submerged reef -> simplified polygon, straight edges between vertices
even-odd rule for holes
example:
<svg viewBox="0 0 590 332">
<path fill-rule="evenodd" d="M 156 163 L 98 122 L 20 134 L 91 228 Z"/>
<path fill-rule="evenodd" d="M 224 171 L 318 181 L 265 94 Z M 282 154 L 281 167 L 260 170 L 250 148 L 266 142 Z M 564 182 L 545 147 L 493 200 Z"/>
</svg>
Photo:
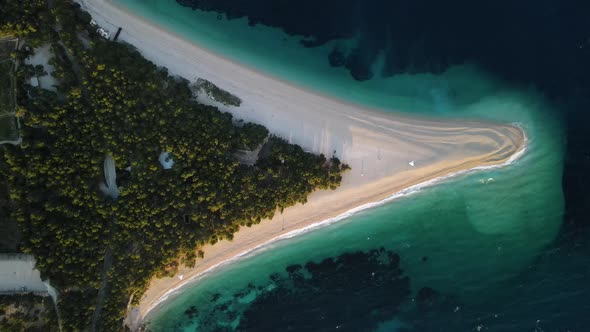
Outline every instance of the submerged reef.
<svg viewBox="0 0 590 332">
<path fill-rule="evenodd" d="M 425 0 L 407 1 L 403 0 L 381 1 L 348 0 L 338 1 L 334 0 L 318 1 L 313 0 L 287 1 L 261 0 L 240 1 L 226 0 L 176 0 L 180 4 L 194 9 L 217 12 L 219 18 L 233 19 L 246 17 L 251 26 L 259 24 L 279 28 L 289 35 L 302 37 L 301 44 L 306 47 L 320 47 L 332 41 L 336 47 L 325 60 L 334 66 L 345 66 L 356 80 L 368 80 L 375 76 L 387 77 L 403 73 L 439 73 L 454 65 L 466 62 L 474 62 L 509 79 L 537 83 L 539 87 L 562 91 L 571 90 L 571 85 L 590 87 L 590 81 L 582 73 L 587 72 L 589 64 L 587 60 L 590 46 L 586 13 L 590 10 L 590 3 L 580 0 L 535 2 L 533 6 L 528 2 L 504 0 L 483 3 L 466 0 L 437 1 Z M 386 60 L 377 70 L 374 65 L 380 55 Z M 345 40 L 354 40 L 352 46 Z"/>
<path fill-rule="evenodd" d="M 391 320 L 402 316 L 412 318 L 420 317 L 432 308 L 445 302 L 446 298 L 430 287 L 423 287 L 413 293 L 409 278 L 400 267 L 400 257 L 397 253 L 383 248 L 364 251 L 347 252 L 335 257 L 328 257 L 318 262 L 310 261 L 303 264 L 293 264 L 286 267 L 283 272 L 270 274 L 265 282 L 257 284 L 249 283 L 245 286 L 227 294 L 216 292 L 209 295 L 206 300 L 191 304 L 184 310 L 183 323 L 176 323 L 178 328 L 185 324 L 203 331 L 237 330 L 242 331 L 289 330 L 323 330 L 336 328 L 346 331 L 370 331 Z"/>
</svg>

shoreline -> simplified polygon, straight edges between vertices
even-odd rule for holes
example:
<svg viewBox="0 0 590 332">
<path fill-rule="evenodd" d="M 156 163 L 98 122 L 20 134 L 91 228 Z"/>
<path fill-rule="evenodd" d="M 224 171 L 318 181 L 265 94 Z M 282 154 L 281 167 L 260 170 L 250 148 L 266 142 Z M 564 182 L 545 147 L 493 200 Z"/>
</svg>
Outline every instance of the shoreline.
<svg viewBox="0 0 590 332">
<path fill-rule="evenodd" d="M 218 269 L 238 261 L 253 256 L 270 245 L 298 236 L 305 234 L 311 231 L 331 225 L 350 217 L 360 212 L 386 204 L 399 198 L 409 196 L 420 192 L 421 190 L 456 177 L 478 171 L 502 168 L 509 166 L 520 159 L 525 153 L 528 147 L 526 135 L 523 144 L 511 157 L 500 164 L 495 164 L 484 166 L 476 166 L 429 179 L 404 188 L 384 198 L 357 206 L 345 212 L 323 220 L 306 224 L 302 227 L 294 229 L 271 238 L 260 244 L 245 247 L 242 251 L 234 255 L 225 255 L 223 259 L 203 269 L 199 269 L 199 265 L 189 271 L 187 276 L 186 272 L 181 274 L 181 270 L 176 274 L 182 276 L 179 282 L 174 278 L 165 278 L 170 280 L 169 285 L 162 294 L 161 292 L 158 297 L 129 311 L 127 319 L 129 325 L 134 329 L 149 319 L 149 315 L 156 311 L 160 305 L 165 305 L 169 298 L 185 288 L 190 287 L 194 283 L 214 272 Z M 263 220 L 262 222 L 272 222 L 272 220 Z M 209 251 L 205 251 L 206 258 Z M 225 239 L 219 242 L 226 242 Z"/>
<path fill-rule="evenodd" d="M 282 214 L 236 233 L 232 242 L 224 240 L 204 247 L 205 257 L 192 269 L 181 266 L 177 274 L 183 278 L 153 279 L 149 288 L 140 301 L 140 305 L 129 312 L 126 323 L 133 327 L 173 293 L 217 268 L 249 255 L 272 243 L 339 221 L 359 211 L 383 204 L 454 176 L 478 170 L 502 167 L 510 164 L 522 156 L 527 148 L 527 138 L 522 127 L 517 124 L 503 124 L 490 121 L 456 120 L 382 112 L 313 92 L 233 62 L 142 18 L 107 0 L 77 0 L 101 26 L 113 31 L 113 27 L 124 27 L 119 39 L 135 46 L 142 55 L 159 66 L 167 67 L 171 75 L 178 75 L 191 80 L 197 77 L 205 78 L 221 88 L 241 98 L 244 103 L 238 108 L 224 106 L 209 100 L 201 101 L 218 107 L 221 111 L 230 113 L 236 118 L 261 124 L 268 128 L 270 132 L 300 146 L 305 150 L 330 156 L 335 152 L 338 158 L 351 166 L 352 170 L 344 174 L 341 186 L 336 191 L 316 191 L 310 195 L 306 204 L 287 208 Z"/>
<path fill-rule="evenodd" d="M 268 78 L 288 87 L 323 99 L 327 99 L 336 104 L 352 106 L 374 115 L 381 116 L 385 113 L 392 115 L 399 119 L 409 122 L 418 121 L 458 121 L 462 123 L 470 123 L 507 124 L 493 120 L 488 120 L 438 117 L 433 114 L 427 114 L 418 113 L 409 115 L 389 108 L 364 105 L 354 101 L 339 99 L 330 95 L 317 92 L 268 73 L 260 71 L 256 68 L 246 66 L 235 61 L 222 54 L 217 53 L 157 23 L 151 22 L 139 15 L 129 12 L 125 6 L 114 3 L 113 0 L 73 0 L 80 5 L 82 9 L 88 11 L 101 27 L 107 26 L 112 30 L 116 31 L 119 26 L 95 11 L 86 3 L 90 1 L 98 4 L 97 8 L 106 8 L 110 11 L 117 11 L 144 25 L 161 32 L 165 35 L 199 50 L 208 56 L 218 58 L 220 62 L 229 64 L 256 75 Z M 128 33 L 121 24 L 123 29 L 117 42 L 126 42 L 137 50 L 147 59 L 153 62 L 156 66 L 168 69 L 171 76 L 179 76 L 192 83 L 197 78 L 214 79 L 206 76 L 198 76 L 188 77 L 187 72 L 177 71 L 172 71 L 169 65 L 163 64 L 167 61 L 155 61 L 145 54 L 144 48 L 126 39 L 135 37 L 135 35 L 125 37 Z M 243 106 L 237 108 L 215 102 L 211 103 L 221 111 L 232 113 Z M 217 86 L 234 95 L 232 90 L 211 80 Z M 169 53 L 164 50 L 161 55 Z M 212 101 L 208 98 L 205 103 Z M 212 74 L 210 71 L 203 74 Z M 97 15 L 101 19 L 96 19 Z"/>
<path fill-rule="evenodd" d="M 345 219 L 351 217 L 360 212 L 386 204 L 399 198 L 408 196 L 419 193 L 422 189 L 427 188 L 458 176 L 465 175 L 480 170 L 486 170 L 507 167 L 520 159 L 527 150 L 526 137 L 525 142 L 521 149 L 512 155 L 513 156 L 502 164 L 487 166 L 478 166 L 421 182 L 394 193 L 390 196 L 378 201 L 368 203 L 353 208 L 339 215 L 325 220 L 310 224 L 302 228 L 293 230 L 287 233 L 276 236 L 257 246 L 245 249 L 244 251 L 215 264 L 205 270 L 192 275 L 187 279 L 182 279 L 183 281 L 176 286 L 170 289 L 159 298 L 148 306 L 143 313 L 142 320 L 147 319 L 149 314 L 156 309 L 160 305 L 165 303 L 169 298 L 182 289 L 214 272 L 217 269 L 242 259 L 246 259 L 256 254 L 270 245 L 285 240 L 308 233 L 310 231 L 329 226 Z"/>
</svg>

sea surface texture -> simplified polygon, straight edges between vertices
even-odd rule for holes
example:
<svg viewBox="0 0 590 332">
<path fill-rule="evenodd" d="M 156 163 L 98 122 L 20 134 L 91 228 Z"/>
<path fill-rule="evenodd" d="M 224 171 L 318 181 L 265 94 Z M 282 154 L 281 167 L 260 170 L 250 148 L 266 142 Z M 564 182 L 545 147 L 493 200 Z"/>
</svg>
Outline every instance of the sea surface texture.
<svg viewBox="0 0 590 332">
<path fill-rule="evenodd" d="M 115 0 L 141 16 L 238 63 L 326 95 L 382 110 L 438 117 L 482 119 L 519 123 L 527 133 L 528 147 L 523 157 L 508 167 L 474 172 L 453 178 L 317 230 L 276 243 L 207 274 L 162 304 L 148 316 L 148 330 L 155 331 L 576 331 L 590 331 L 590 224 L 586 206 L 590 206 L 588 111 L 590 90 L 590 4 L 586 1 L 419 1 L 353 0 L 331 1 L 221 0 Z"/>
</svg>

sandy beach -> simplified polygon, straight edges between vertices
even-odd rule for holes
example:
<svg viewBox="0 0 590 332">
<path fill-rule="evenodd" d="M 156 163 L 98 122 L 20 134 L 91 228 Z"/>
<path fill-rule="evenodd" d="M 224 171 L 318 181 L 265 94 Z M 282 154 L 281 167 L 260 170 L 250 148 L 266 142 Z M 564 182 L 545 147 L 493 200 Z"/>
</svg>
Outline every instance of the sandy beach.
<svg viewBox="0 0 590 332">
<path fill-rule="evenodd" d="M 130 318 L 135 323 L 139 317 L 143 317 L 174 290 L 208 270 L 226 261 L 292 232 L 343 214 L 352 209 L 382 200 L 410 187 L 447 176 L 480 167 L 502 165 L 514 159 L 525 148 L 526 138 L 522 129 L 515 125 L 488 122 L 436 120 L 383 113 L 342 102 L 302 89 L 229 61 L 127 12 L 105 0 L 78 0 L 83 8 L 91 13 L 96 22 L 114 33 L 120 25 L 123 29 L 119 39 L 134 45 L 148 59 L 161 66 L 167 67 L 171 74 L 182 76 L 191 81 L 200 76 L 241 98 L 243 102 L 239 108 L 227 107 L 211 102 L 224 111 L 230 112 L 237 118 L 262 124 L 275 134 L 302 146 L 305 150 L 330 156 L 334 154 L 353 168 L 344 177 L 341 187 L 335 191 L 319 191 L 312 194 L 304 207 L 300 205 L 286 209 L 283 214 L 254 226 L 240 230 L 231 242 L 225 241 L 204 248 L 205 258 L 197 262 L 197 267 L 190 269 L 181 267 L 176 278 L 155 279 Z"/>
</svg>

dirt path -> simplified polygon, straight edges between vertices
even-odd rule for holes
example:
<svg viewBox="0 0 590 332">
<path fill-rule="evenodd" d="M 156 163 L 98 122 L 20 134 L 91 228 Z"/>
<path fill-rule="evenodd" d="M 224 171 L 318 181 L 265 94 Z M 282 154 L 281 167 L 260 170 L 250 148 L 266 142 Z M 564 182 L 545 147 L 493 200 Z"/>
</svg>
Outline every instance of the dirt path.
<svg viewBox="0 0 590 332">
<path fill-rule="evenodd" d="M 91 327 L 91 331 L 98 331 L 97 324 L 99 321 L 104 300 L 104 298 L 108 282 L 108 278 L 107 271 L 111 268 L 112 262 L 112 252 L 110 248 L 107 248 L 105 253 L 102 274 L 102 283 L 100 288 L 98 292 L 95 309 L 93 316 Z"/>
</svg>

